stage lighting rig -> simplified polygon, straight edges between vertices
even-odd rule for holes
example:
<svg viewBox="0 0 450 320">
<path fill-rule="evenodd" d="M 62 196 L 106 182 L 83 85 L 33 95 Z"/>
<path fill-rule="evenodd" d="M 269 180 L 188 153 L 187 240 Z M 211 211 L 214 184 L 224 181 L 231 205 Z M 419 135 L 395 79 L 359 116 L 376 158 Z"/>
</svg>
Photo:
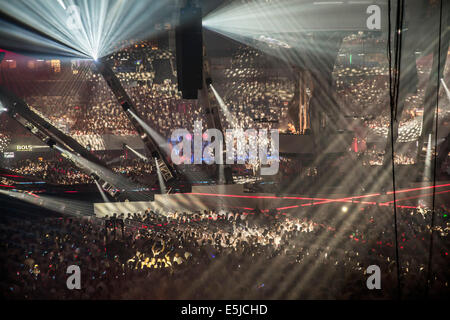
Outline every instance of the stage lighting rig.
<svg viewBox="0 0 450 320">
<path fill-rule="evenodd" d="M 169 150 L 163 150 L 165 142 L 163 138 L 154 130 L 141 119 L 142 118 L 136 110 L 132 101 L 119 80 L 110 67 L 99 58 L 99 61 L 94 63 L 97 70 L 103 77 L 110 88 L 116 97 L 126 114 L 136 130 L 150 153 L 154 152 L 158 153 L 158 161 L 160 161 L 161 172 L 163 173 L 165 181 L 176 179 L 177 175 L 179 174 L 176 169 L 168 160 L 163 153 L 170 154 Z"/>
<path fill-rule="evenodd" d="M 96 181 L 101 184 L 107 182 L 110 187 L 107 191 L 112 197 L 117 198 L 120 196 L 119 190 L 127 191 L 137 189 L 138 186 L 108 169 L 107 165 L 93 155 L 80 145 L 71 137 L 67 136 L 31 110 L 24 101 L 0 86 L 0 101 L 7 105 L 11 117 L 19 124 L 29 131 L 47 146 L 60 153 L 63 157 L 72 162 L 74 166 L 79 168 L 87 174 L 95 173 Z"/>
</svg>

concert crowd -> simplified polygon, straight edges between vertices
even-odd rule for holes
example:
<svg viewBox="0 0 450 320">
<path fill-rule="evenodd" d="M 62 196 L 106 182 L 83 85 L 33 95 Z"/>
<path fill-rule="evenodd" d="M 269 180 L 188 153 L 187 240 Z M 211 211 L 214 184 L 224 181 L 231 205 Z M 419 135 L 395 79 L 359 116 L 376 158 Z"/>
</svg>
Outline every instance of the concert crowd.
<svg viewBox="0 0 450 320">
<path fill-rule="evenodd" d="M 8 299 L 106 299 L 111 298 L 140 299 L 144 298 L 163 299 L 186 299 L 248 298 L 252 299 L 291 298 L 331 298 L 344 299 L 385 298 L 395 294 L 396 280 L 393 229 L 385 228 L 387 220 L 391 219 L 392 208 L 371 206 L 363 208 L 351 208 L 352 222 L 345 226 L 339 218 L 314 214 L 296 218 L 296 213 L 217 210 L 193 212 L 155 212 L 149 209 L 138 213 L 114 213 L 101 219 L 93 217 L 53 217 L 41 218 L 37 221 L 3 216 L 1 237 L 2 275 L 2 291 Z M 407 297 L 417 298 L 423 295 L 427 269 L 426 260 L 419 258 L 426 255 L 429 238 L 430 211 L 424 208 L 402 209 L 399 213 L 400 220 L 399 241 L 403 294 Z M 435 234 L 436 238 L 433 292 L 448 292 L 448 234 L 450 227 L 447 215 L 448 208 L 441 207 L 436 212 Z M 383 295 L 375 295 L 364 287 L 365 270 L 369 264 L 378 264 L 383 271 Z M 79 265 L 82 271 L 82 290 L 68 291 L 65 285 L 66 267 L 72 264 Z M 331 206 L 327 210 L 337 212 L 340 208 Z"/>
</svg>

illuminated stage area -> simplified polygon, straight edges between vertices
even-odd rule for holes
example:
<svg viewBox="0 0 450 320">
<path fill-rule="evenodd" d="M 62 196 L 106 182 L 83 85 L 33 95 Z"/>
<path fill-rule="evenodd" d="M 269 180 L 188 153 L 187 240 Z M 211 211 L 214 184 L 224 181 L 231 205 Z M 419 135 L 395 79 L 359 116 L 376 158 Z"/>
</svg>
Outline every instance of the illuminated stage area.
<svg viewBox="0 0 450 320">
<path fill-rule="evenodd" d="M 346 212 L 350 206 L 357 211 L 372 207 L 393 207 L 394 203 L 393 197 L 394 191 L 350 196 L 346 195 L 333 194 L 331 198 L 324 198 L 328 195 L 317 195 L 317 197 L 303 196 L 277 196 L 273 194 L 244 193 L 242 186 L 226 186 L 194 187 L 191 193 L 163 194 L 155 196 L 155 200 L 150 202 L 118 202 L 94 203 L 94 212 L 97 217 L 104 217 L 116 213 L 129 213 L 144 212 L 148 209 L 166 216 L 171 212 L 184 212 L 191 213 L 204 211 L 214 207 L 223 210 L 233 210 L 240 209 L 246 215 L 260 212 L 285 215 L 288 213 L 301 216 L 306 213 L 308 207 L 322 206 L 328 208 L 316 210 L 327 212 L 331 210 L 326 206 L 332 204 Z M 441 185 L 418 184 L 413 188 L 396 190 L 397 197 L 395 201 L 397 208 L 410 209 L 418 209 L 432 205 L 432 196 L 435 195 L 435 200 L 439 206 L 447 203 L 450 197 L 450 183 L 440 184 Z"/>
<path fill-rule="evenodd" d="M 198 0 L 0 0 L 0 249 L 2 295 L 9 300 L 89 300 L 93 299 L 246 300 L 390 300 L 445 299 L 449 297 L 450 205 L 450 101 L 449 0 L 428 1 Z M 81 282 L 69 275 L 68 268 L 81 271 Z"/>
</svg>

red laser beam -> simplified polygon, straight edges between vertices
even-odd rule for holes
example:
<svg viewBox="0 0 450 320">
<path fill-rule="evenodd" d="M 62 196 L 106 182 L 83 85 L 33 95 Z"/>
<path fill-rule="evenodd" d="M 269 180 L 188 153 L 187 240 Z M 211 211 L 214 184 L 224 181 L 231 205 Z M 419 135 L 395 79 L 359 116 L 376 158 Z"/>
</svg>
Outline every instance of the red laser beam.
<svg viewBox="0 0 450 320">
<path fill-rule="evenodd" d="M 201 193 L 188 193 L 186 194 L 193 195 L 200 195 L 209 196 L 224 197 L 241 198 L 262 199 L 286 199 L 307 200 L 333 200 L 331 199 L 316 198 L 298 197 L 286 197 L 266 196 L 260 196 L 240 195 L 221 194 Z"/>
<path fill-rule="evenodd" d="M 288 209 L 297 208 L 300 206 L 296 205 L 295 206 L 291 206 L 285 207 L 276 208 L 276 210 L 283 210 Z"/>
<path fill-rule="evenodd" d="M 428 194 L 423 194 L 415 196 L 408 197 L 406 198 L 396 199 L 396 202 L 399 201 L 414 199 L 423 197 L 433 195 L 433 193 L 426 193 Z M 450 190 L 445 190 L 447 191 L 442 191 L 434 193 L 435 194 L 441 194 L 450 192 Z M 390 204 L 395 202 L 393 201 L 394 200 L 383 203 L 384 204 Z"/>
<path fill-rule="evenodd" d="M 429 186 L 416 188 L 408 189 L 399 190 L 395 191 L 395 193 L 401 193 L 415 191 L 428 189 L 437 188 L 448 186 L 450 186 L 450 184 L 441 184 L 443 185 Z M 393 194 L 394 192 L 392 191 L 388 192 L 385 194 Z"/>
<path fill-rule="evenodd" d="M 303 200 L 319 200 L 319 202 L 305 203 L 300 205 L 277 208 L 277 210 L 296 208 L 300 206 L 307 206 L 323 204 L 336 202 L 359 203 L 372 205 L 376 205 L 376 202 L 359 201 L 354 199 L 359 199 L 363 198 L 380 196 L 383 194 L 378 193 L 363 195 L 340 198 L 336 199 L 322 198 L 300 197 L 287 196 L 283 197 L 269 196 L 261 196 L 239 195 L 222 194 L 200 193 L 189 193 L 187 194 L 194 195 L 212 196 L 219 197 L 242 198 L 257 199 L 280 199 Z M 398 190 L 394 193 L 404 193 L 428 189 L 445 187 L 446 186 L 450 186 L 450 184 L 441 184 L 443 185 L 430 186 Z M 408 198 L 401 199 L 397 199 L 397 201 L 418 198 L 426 195 L 421 195 Z M 393 202 L 392 200 L 391 202 L 379 203 L 380 206 L 386 206 Z M 385 193 L 387 194 L 394 194 L 393 190 Z M 435 194 L 450 192 L 450 191 L 443 191 Z"/>
</svg>

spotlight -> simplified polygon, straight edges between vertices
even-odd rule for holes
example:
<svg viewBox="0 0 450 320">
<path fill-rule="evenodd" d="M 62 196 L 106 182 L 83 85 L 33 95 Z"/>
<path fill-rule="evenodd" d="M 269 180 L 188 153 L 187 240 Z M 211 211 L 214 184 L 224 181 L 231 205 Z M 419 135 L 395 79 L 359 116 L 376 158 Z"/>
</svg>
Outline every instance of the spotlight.
<svg viewBox="0 0 450 320">
<path fill-rule="evenodd" d="M 126 101 L 125 101 L 121 103 L 121 105 L 124 111 L 128 111 L 130 108 L 130 104 Z"/>
<path fill-rule="evenodd" d="M 96 181 L 99 181 L 100 179 L 100 177 L 95 173 L 91 173 L 90 176 L 92 178 Z"/>
<path fill-rule="evenodd" d="M 1 10 L 2 16 L 13 17 L 22 23 L 17 25 L 8 21 L 10 19 L 2 19 L 0 28 L 5 34 L 5 39 L 13 39 L 8 43 L 2 43 L 2 48 L 8 47 L 14 51 L 29 51 L 29 47 L 32 43 L 34 52 L 99 60 L 117 50 L 117 44 L 123 44 L 125 40 L 134 39 L 138 41 L 151 38 L 158 32 L 152 26 L 152 21 L 159 20 L 162 11 L 170 8 L 169 1 L 143 1 L 85 1 L 73 0 L 67 1 L 63 0 L 49 1 L 1 1 Z"/>
<path fill-rule="evenodd" d="M 341 211 L 345 213 L 346 212 L 348 211 L 348 208 L 345 206 L 344 205 L 341 209 Z"/>
<path fill-rule="evenodd" d="M 159 153 L 157 151 L 153 151 L 155 152 L 152 152 L 152 158 L 159 159 L 160 157 Z"/>
<path fill-rule="evenodd" d="M 66 7 L 62 0 L 58 0 L 58 2 L 65 11 L 66 9 Z"/>
</svg>

